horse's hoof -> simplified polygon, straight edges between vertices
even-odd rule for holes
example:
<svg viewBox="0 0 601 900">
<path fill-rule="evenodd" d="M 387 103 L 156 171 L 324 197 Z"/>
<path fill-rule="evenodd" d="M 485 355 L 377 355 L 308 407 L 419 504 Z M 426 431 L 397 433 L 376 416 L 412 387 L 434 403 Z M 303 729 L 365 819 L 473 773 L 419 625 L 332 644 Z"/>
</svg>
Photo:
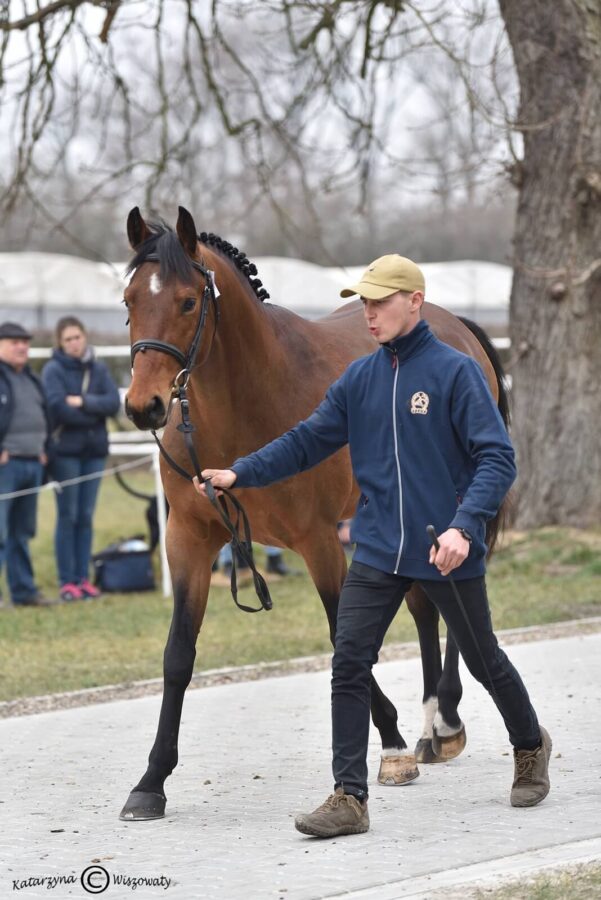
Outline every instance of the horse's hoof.
<svg viewBox="0 0 601 900">
<path fill-rule="evenodd" d="M 415 780 L 420 774 L 416 762 L 415 756 L 411 754 L 403 754 L 405 755 L 381 756 L 379 773 L 377 779 L 379 784 L 387 786 L 399 786 L 408 784 Z"/>
<path fill-rule="evenodd" d="M 424 764 L 434 764 L 442 761 L 434 752 L 432 744 L 432 739 L 420 738 L 416 744 L 415 753 L 416 762 Z"/>
<path fill-rule="evenodd" d="M 434 752 L 440 761 L 447 761 L 455 758 L 460 755 L 466 745 L 466 736 L 465 727 L 462 723 L 460 730 L 456 733 L 448 736 L 442 736 L 438 735 L 435 726 L 433 730 L 432 747 Z"/>
<path fill-rule="evenodd" d="M 139 791 L 132 791 L 129 796 L 127 801 L 119 816 L 120 820 L 127 821 L 142 821 L 155 819 L 164 817 L 165 813 L 166 797 L 162 794 Z"/>
</svg>

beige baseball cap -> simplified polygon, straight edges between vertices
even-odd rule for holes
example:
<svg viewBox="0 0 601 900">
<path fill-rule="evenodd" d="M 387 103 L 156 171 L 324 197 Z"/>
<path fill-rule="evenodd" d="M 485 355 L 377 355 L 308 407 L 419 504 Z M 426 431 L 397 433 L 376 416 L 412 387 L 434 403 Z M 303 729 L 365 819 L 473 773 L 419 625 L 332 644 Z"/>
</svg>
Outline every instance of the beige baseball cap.
<svg viewBox="0 0 601 900">
<path fill-rule="evenodd" d="M 341 290 L 340 295 L 345 298 L 357 294 L 368 299 L 379 300 L 399 291 L 409 292 L 418 291 L 425 292 L 425 281 L 423 273 L 413 261 L 397 254 L 388 254 L 373 261 L 363 274 L 359 283 Z"/>
</svg>

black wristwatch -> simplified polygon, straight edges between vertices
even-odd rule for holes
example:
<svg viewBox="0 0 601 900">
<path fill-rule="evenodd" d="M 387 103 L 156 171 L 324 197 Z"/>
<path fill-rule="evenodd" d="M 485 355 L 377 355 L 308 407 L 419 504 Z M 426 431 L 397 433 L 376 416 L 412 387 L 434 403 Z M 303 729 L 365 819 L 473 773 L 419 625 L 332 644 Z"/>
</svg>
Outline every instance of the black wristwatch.
<svg viewBox="0 0 601 900">
<path fill-rule="evenodd" d="M 453 528 L 459 532 L 465 540 L 467 540 L 471 545 L 472 541 L 472 538 L 469 532 L 462 528 L 457 527 L 453 526 Z"/>
</svg>

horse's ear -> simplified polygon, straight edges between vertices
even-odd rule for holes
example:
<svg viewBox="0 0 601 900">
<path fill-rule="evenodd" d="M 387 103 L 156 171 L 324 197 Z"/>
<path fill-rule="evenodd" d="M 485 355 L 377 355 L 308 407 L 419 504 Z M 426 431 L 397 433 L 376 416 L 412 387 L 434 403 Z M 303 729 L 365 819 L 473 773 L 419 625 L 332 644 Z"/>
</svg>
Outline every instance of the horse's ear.
<svg viewBox="0 0 601 900">
<path fill-rule="evenodd" d="M 187 253 L 191 256 L 195 255 L 198 240 L 196 228 L 193 217 L 185 208 L 180 206 L 178 209 L 178 218 L 176 226 L 176 231 L 180 241 Z"/>
<path fill-rule="evenodd" d="M 139 207 L 135 206 L 129 213 L 127 221 L 127 232 L 130 245 L 135 252 L 146 239 L 150 237 L 152 233 L 146 224 L 140 212 Z"/>
</svg>

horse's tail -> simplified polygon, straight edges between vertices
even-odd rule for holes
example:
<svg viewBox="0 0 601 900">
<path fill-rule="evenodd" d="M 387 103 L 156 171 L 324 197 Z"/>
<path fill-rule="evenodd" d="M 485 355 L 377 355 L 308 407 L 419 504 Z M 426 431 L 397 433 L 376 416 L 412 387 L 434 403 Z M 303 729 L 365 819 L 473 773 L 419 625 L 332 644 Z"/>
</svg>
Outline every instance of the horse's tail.
<svg viewBox="0 0 601 900">
<path fill-rule="evenodd" d="M 459 317 L 462 322 L 475 336 L 485 351 L 495 372 L 498 388 L 498 399 L 497 403 L 500 414 L 506 427 L 509 428 L 510 420 L 509 396 L 507 390 L 505 374 L 499 354 L 488 335 L 481 326 L 464 317 Z M 495 517 L 487 522 L 486 535 L 489 556 L 493 553 L 499 536 L 503 531 L 508 520 L 511 506 L 511 493 L 509 493 L 503 502 Z"/>
</svg>

